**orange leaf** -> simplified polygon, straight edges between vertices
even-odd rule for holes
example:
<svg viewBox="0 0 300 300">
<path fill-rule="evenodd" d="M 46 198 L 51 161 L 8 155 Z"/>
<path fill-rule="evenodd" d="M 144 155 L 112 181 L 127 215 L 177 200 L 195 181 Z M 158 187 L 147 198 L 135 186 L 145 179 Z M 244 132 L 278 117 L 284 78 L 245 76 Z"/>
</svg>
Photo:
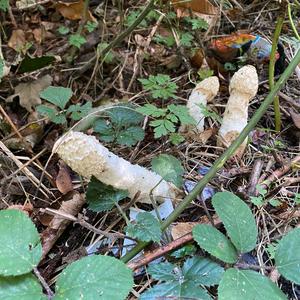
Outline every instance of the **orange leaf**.
<svg viewBox="0 0 300 300">
<path fill-rule="evenodd" d="M 181 8 L 190 9 L 195 12 L 202 13 L 202 14 L 215 15 L 217 12 L 217 8 L 211 4 L 208 0 L 189 0 L 185 1 L 179 0 L 172 0 L 172 3 L 175 8 Z"/>
</svg>

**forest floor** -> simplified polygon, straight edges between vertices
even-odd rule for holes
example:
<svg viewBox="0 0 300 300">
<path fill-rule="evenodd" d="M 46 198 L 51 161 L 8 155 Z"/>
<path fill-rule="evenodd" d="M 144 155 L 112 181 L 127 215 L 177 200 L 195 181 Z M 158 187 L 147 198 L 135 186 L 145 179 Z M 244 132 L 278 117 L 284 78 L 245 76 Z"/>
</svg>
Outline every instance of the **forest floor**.
<svg viewBox="0 0 300 300">
<path fill-rule="evenodd" d="M 279 40 L 284 48 L 285 62 L 275 76 L 275 81 L 294 56 L 299 46 L 288 18 L 285 5 L 275 1 L 221 1 L 222 6 L 216 1 L 215 5 L 200 1 L 189 9 L 159 1 L 141 23 L 130 28 L 145 7 L 145 1 L 89 0 L 35 1 L 13 0 L 5 11 L 0 10 L 1 52 L 2 76 L 0 86 L 0 120 L 1 150 L 0 154 L 1 172 L 0 177 L 1 209 L 14 208 L 26 211 L 42 236 L 43 258 L 37 268 L 53 291 L 57 276 L 66 265 L 84 256 L 92 254 L 105 254 L 119 258 L 125 253 L 124 238 L 126 222 L 117 208 L 97 210 L 89 208 L 86 192 L 89 180 L 80 176 L 65 164 L 52 150 L 55 141 L 77 124 L 84 133 L 96 136 L 111 152 L 135 164 L 151 169 L 151 161 L 163 153 L 177 157 L 183 167 L 183 183 L 180 188 L 187 194 L 197 182 L 203 178 L 226 148 L 218 143 L 218 133 L 229 94 L 229 83 L 233 75 L 242 65 L 251 64 L 257 68 L 259 82 L 257 95 L 249 102 L 249 120 L 269 93 L 268 60 L 263 63 L 250 57 L 237 58 L 237 53 L 226 53 L 217 67 L 215 61 L 219 57 L 207 55 L 212 41 L 233 33 L 258 35 L 272 43 L 277 17 L 283 14 L 285 18 Z M 272 265 L 272 253 L 278 239 L 291 229 L 299 227 L 300 179 L 299 167 L 300 107 L 300 65 L 279 92 L 281 127 L 279 131 L 275 131 L 274 110 L 271 104 L 250 134 L 243 158 L 231 157 L 200 194 L 178 217 L 172 224 L 171 236 L 160 243 L 153 243 L 146 251 L 153 254 L 164 245 L 170 248 L 162 257 L 174 262 L 183 260 L 168 255 L 189 242 L 194 248 L 181 248 L 206 255 L 203 250 L 196 249 L 192 239 L 183 240 L 176 245 L 169 241 L 190 233 L 194 224 L 207 223 L 216 216 L 210 199 L 217 192 L 230 191 L 245 201 L 251 209 L 258 227 L 259 242 L 254 250 L 248 253 L 248 260 L 257 265 Z M 206 117 L 204 131 L 196 137 L 180 132 L 180 116 L 162 127 L 152 122 L 159 119 L 159 109 L 174 104 L 181 109 L 186 103 L 196 83 L 214 74 L 219 77 L 220 87 L 217 96 L 203 109 Z M 135 114 L 121 112 L 117 122 L 109 115 L 105 115 L 106 121 L 95 127 L 92 122 L 81 122 L 96 107 L 109 107 L 119 103 L 142 107 L 147 103 L 153 104 L 155 112 L 134 122 Z M 142 268 L 136 273 L 134 288 L 127 299 L 135 299 L 156 282 Z M 69 88 L 62 92 L 71 93 L 64 105 L 39 94 L 50 86 Z M 300 299 L 300 287 L 276 275 L 274 280 L 290 299 Z M 129 219 L 129 211 L 153 210 L 152 205 L 133 201 L 127 198 L 118 203 Z M 300 11 L 296 9 L 291 13 L 299 30 Z M 109 233 L 120 233 L 122 238 L 109 238 Z M 216 297 L 216 288 L 209 288 L 210 297 Z M 162 213 L 168 215 L 172 211 L 163 208 Z M 225 229 L 217 222 L 223 233 Z M 41 105 L 47 104 L 50 110 Z"/>
</svg>

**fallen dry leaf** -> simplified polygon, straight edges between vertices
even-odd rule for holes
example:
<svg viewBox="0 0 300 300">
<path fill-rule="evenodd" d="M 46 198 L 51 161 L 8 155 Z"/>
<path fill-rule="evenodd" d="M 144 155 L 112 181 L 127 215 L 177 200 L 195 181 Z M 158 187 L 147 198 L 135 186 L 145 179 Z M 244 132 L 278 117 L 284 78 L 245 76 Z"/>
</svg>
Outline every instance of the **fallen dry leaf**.
<svg viewBox="0 0 300 300">
<path fill-rule="evenodd" d="M 208 0 L 190 0 L 184 1 L 176 0 L 172 0 L 172 3 L 175 8 L 191 9 L 192 11 L 203 14 L 214 15 L 217 13 L 217 8 L 211 4 Z"/>
<path fill-rule="evenodd" d="M 68 19 L 73 20 L 79 20 L 83 18 L 84 9 L 84 5 L 85 1 L 83 0 L 79 0 L 78 2 L 74 2 L 70 3 L 66 2 L 59 2 L 56 4 L 56 8 L 62 16 Z M 93 22 L 97 22 L 97 21 L 93 16 L 89 10 L 88 10 L 87 14 L 87 18 L 88 20 Z"/>
<path fill-rule="evenodd" d="M 7 98 L 6 102 L 10 102 L 12 101 L 14 97 L 19 96 L 20 101 L 20 105 L 30 112 L 32 111 L 32 107 L 41 104 L 41 100 L 39 94 L 41 91 L 51 85 L 52 79 L 51 75 L 46 75 L 32 82 L 22 83 L 21 83 L 15 87 L 15 94 Z"/>
<path fill-rule="evenodd" d="M 26 44 L 25 32 L 21 29 L 15 29 L 17 30 L 13 30 L 12 34 L 8 42 L 8 46 L 18 52 L 23 50 Z"/>
<path fill-rule="evenodd" d="M 59 162 L 59 171 L 56 180 L 56 185 L 59 191 L 63 194 L 65 194 L 73 190 L 73 186 L 70 174 L 66 165 L 61 159 Z"/>
<path fill-rule="evenodd" d="M 296 113 L 292 110 L 290 110 L 290 114 L 294 124 L 299 130 L 300 128 L 300 114 L 298 113 Z"/>
</svg>

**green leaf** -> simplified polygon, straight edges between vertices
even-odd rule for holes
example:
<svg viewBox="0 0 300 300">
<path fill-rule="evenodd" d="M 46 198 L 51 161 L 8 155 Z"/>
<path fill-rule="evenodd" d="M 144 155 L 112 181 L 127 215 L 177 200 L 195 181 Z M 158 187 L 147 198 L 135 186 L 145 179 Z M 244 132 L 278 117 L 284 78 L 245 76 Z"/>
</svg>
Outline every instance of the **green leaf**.
<svg viewBox="0 0 300 300">
<path fill-rule="evenodd" d="M 145 135 L 144 130 L 140 127 L 130 127 L 128 128 L 120 131 L 118 135 L 116 140 L 118 144 L 123 145 L 130 147 L 134 145 L 138 142 L 143 140 Z"/>
<path fill-rule="evenodd" d="M 70 34 L 69 40 L 69 44 L 78 48 L 79 48 L 84 44 L 86 43 L 86 38 L 79 34 L 72 34 L 71 36 Z"/>
<path fill-rule="evenodd" d="M 166 115 L 167 109 L 158 108 L 154 105 L 150 104 L 146 104 L 143 106 L 135 109 L 139 112 L 147 116 L 151 116 L 155 118 L 158 117 L 162 117 Z"/>
<path fill-rule="evenodd" d="M 111 124 L 107 121 L 102 119 L 98 119 L 94 124 L 94 131 L 100 133 L 100 140 L 104 141 L 105 142 L 113 142 L 115 139 L 115 130 L 113 129 Z"/>
<path fill-rule="evenodd" d="M 72 105 L 68 108 L 67 113 L 71 113 L 71 118 L 76 121 L 79 120 L 88 115 L 92 108 L 92 103 L 90 102 L 88 102 L 83 105 L 78 104 L 74 105 Z"/>
<path fill-rule="evenodd" d="M 198 286 L 193 282 L 189 281 L 181 283 L 176 282 L 169 282 L 160 284 L 156 284 L 154 287 L 149 289 L 140 296 L 139 300 L 143 300 L 166 299 L 188 299 L 207 300 L 211 300 L 211 298 L 204 289 Z"/>
<path fill-rule="evenodd" d="M 221 266 L 214 262 L 208 259 L 200 257 L 194 257 L 187 260 L 184 264 L 182 269 L 183 273 L 185 279 L 193 281 L 198 284 L 206 286 L 212 286 L 220 283 L 224 270 Z"/>
<path fill-rule="evenodd" d="M 2 76 L 3 78 L 4 70 L 4 61 L 0 56 L 0 83 L 1 81 Z"/>
<path fill-rule="evenodd" d="M 174 183 L 177 187 L 179 187 L 183 184 L 182 176 L 184 172 L 184 169 L 178 159 L 171 155 L 166 154 L 162 154 L 152 160 L 151 163 L 152 169 L 157 173 L 162 176 L 164 180 Z"/>
<path fill-rule="evenodd" d="M 275 258 L 276 266 L 280 274 L 290 281 L 300 284 L 300 228 L 296 228 L 291 231 L 280 240 L 276 248 Z"/>
<path fill-rule="evenodd" d="M 144 119 L 143 115 L 141 113 L 137 112 L 135 108 L 133 106 L 127 105 L 129 106 L 115 106 L 110 109 L 107 113 L 115 127 L 121 127 L 121 126 L 125 127 L 129 127 L 133 125 L 137 125 L 141 123 Z"/>
<path fill-rule="evenodd" d="M 91 180 L 88 185 L 86 196 L 87 201 L 88 205 L 88 208 L 94 211 L 98 212 L 110 210 L 114 205 L 114 204 L 127 197 L 128 197 L 128 191 L 126 190 L 115 189 L 114 187 L 105 184 L 101 182 L 92 176 Z"/>
<path fill-rule="evenodd" d="M 27 274 L 39 263 L 42 253 L 42 249 L 39 235 L 34 225 L 31 220 L 26 214 L 19 210 L 9 209 L 9 210 L 0 210 L 0 234 L 1 238 L 0 251 L 0 275 L 5 276 Z"/>
<path fill-rule="evenodd" d="M 192 46 L 192 42 L 194 38 L 193 35 L 187 32 L 186 33 L 182 33 L 180 36 L 180 44 L 185 47 L 190 47 Z"/>
<path fill-rule="evenodd" d="M 56 285 L 56 294 L 53 300 L 80 299 L 95 299 L 124 300 L 132 288 L 133 284 L 132 272 L 126 265 L 119 260 L 112 257 L 99 255 L 97 256 L 89 256 L 72 263 L 66 267 L 59 276 Z"/>
<path fill-rule="evenodd" d="M 115 56 L 113 52 L 112 51 L 108 51 L 103 58 L 104 62 L 108 64 L 113 62 L 113 61 L 115 58 Z M 97 53 L 100 55 L 98 56 L 102 56 L 101 54 L 103 50 L 109 46 L 109 44 L 105 42 L 101 43 L 99 43 L 97 47 Z"/>
<path fill-rule="evenodd" d="M 172 105 L 168 105 L 168 109 L 178 117 L 182 125 L 183 124 L 196 124 L 196 122 L 190 114 L 189 115 L 188 109 L 186 106 L 180 105 L 170 104 Z"/>
<path fill-rule="evenodd" d="M 205 224 L 199 224 L 194 227 L 192 233 L 193 231 L 193 236 L 196 241 L 199 245 L 202 248 L 212 255 L 225 262 L 230 263 L 234 263 L 237 261 L 238 257 L 236 250 L 231 242 L 219 231 L 215 228 L 209 225 Z"/>
<path fill-rule="evenodd" d="M 151 125 L 149 126 L 155 127 L 154 130 L 155 135 L 153 136 L 156 138 L 160 138 L 160 137 L 168 134 L 168 130 L 165 128 L 164 123 L 164 119 L 160 119 L 160 120 L 151 121 L 149 124 Z"/>
<path fill-rule="evenodd" d="M 98 24 L 99 23 L 95 22 L 88 21 L 84 27 L 87 29 L 90 34 L 92 32 L 97 28 Z"/>
<path fill-rule="evenodd" d="M 208 29 L 209 25 L 204 19 L 200 18 L 190 19 L 192 18 L 186 18 L 188 22 L 192 25 L 192 29 L 195 30 L 201 29 L 206 30 Z"/>
<path fill-rule="evenodd" d="M 142 212 L 137 215 L 136 223 L 132 223 L 128 225 L 125 229 L 128 235 L 141 241 L 149 242 L 150 241 L 154 241 L 159 242 L 162 234 L 159 221 L 151 214 L 148 212 Z"/>
<path fill-rule="evenodd" d="M 171 253 L 170 256 L 177 258 L 182 258 L 186 256 L 191 256 L 195 254 L 197 250 L 197 249 L 194 245 L 190 244 L 188 244 Z"/>
<path fill-rule="evenodd" d="M 50 86 L 41 92 L 40 93 L 40 97 L 57 106 L 61 109 L 64 109 L 67 103 L 70 99 L 72 95 L 72 91 L 70 88 L 58 87 Z"/>
<path fill-rule="evenodd" d="M 156 43 L 162 44 L 168 46 L 166 47 L 171 47 L 175 45 L 176 42 L 172 34 L 171 34 L 167 36 L 162 36 L 158 34 L 156 34 L 153 39 Z"/>
<path fill-rule="evenodd" d="M 245 299 L 266 300 L 264 299 L 273 300 L 286 300 L 287 298 L 279 288 L 268 278 L 264 276 L 257 272 L 250 270 L 240 270 L 231 268 L 226 271 L 219 285 L 218 290 L 218 300 L 238 300 Z"/>
<path fill-rule="evenodd" d="M 147 271 L 152 277 L 152 278 L 156 280 L 169 281 L 177 280 L 179 278 L 178 277 L 174 271 L 173 273 L 173 271 L 176 266 L 173 264 L 168 262 L 164 262 L 164 263 L 151 264 L 147 269 Z"/>
<path fill-rule="evenodd" d="M 6 12 L 9 7 L 9 0 L 0 0 L 0 10 L 1 10 L 5 12 Z"/>
<path fill-rule="evenodd" d="M 64 113 L 60 113 L 54 108 L 44 105 L 38 105 L 36 109 L 37 109 L 37 112 L 44 116 L 46 116 L 54 123 L 59 124 L 63 124 L 67 122 L 67 120 Z"/>
<path fill-rule="evenodd" d="M 249 207 L 238 197 L 232 193 L 228 192 L 219 192 L 214 195 L 212 201 L 213 206 L 224 225 L 228 235 L 234 245 L 240 253 L 245 253 L 250 251 L 255 248 L 258 234 L 255 219 Z"/>
<path fill-rule="evenodd" d="M 48 298 L 42 293 L 42 288 L 37 279 L 31 274 L 25 274 L 27 275 L 16 276 L 0 277 L 0 299 L 7 300 L 44 300 Z"/>
<path fill-rule="evenodd" d="M 19 68 L 18 69 L 18 73 L 32 72 L 33 71 L 38 70 L 47 66 L 48 66 L 55 61 L 55 57 L 53 56 L 45 56 L 32 58 L 26 55 L 25 57 L 20 64 Z"/>
<path fill-rule="evenodd" d="M 185 139 L 181 134 L 177 133 L 171 133 L 169 137 L 170 142 L 174 145 L 178 145 L 183 142 L 185 141 Z"/>
<path fill-rule="evenodd" d="M 58 29 L 58 31 L 61 35 L 65 35 L 69 33 L 70 29 L 69 28 L 64 26 L 60 26 Z"/>
</svg>

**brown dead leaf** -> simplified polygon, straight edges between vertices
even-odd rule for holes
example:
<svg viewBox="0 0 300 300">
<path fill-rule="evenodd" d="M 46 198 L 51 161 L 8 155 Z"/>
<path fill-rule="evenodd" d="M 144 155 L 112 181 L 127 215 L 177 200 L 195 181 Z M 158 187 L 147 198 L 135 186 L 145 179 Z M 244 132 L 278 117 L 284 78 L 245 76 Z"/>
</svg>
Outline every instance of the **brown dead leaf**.
<svg viewBox="0 0 300 300">
<path fill-rule="evenodd" d="M 57 240 L 68 226 L 70 222 L 69 220 L 63 217 L 63 215 L 69 215 L 76 216 L 80 211 L 85 202 L 84 195 L 77 192 L 74 192 L 71 199 L 63 202 L 60 208 L 57 213 L 53 218 L 48 227 L 43 231 L 42 236 L 43 253 L 42 255 L 43 259 L 51 249 Z"/>
<path fill-rule="evenodd" d="M 12 34 L 8 42 L 8 46 L 18 52 L 22 51 L 25 48 L 26 42 L 25 32 L 21 29 L 15 29 L 17 30 L 13 30 Z"/>
<path fill-rule="evenodd" d="M 18 204 L 16 205 L 11 205 L 6 209 L 13 209 L 20 210 L 27 214 L 29 217 L 30 215 L 33 211 L 33 207 L 31 203 L 27 202 L 23 205 Z"/>
<path fill-rule="evenodd" d="M 176 8 L 190 9 L 195 12 L 204 14 L 213 15 L 217 14 L 217 8 L 211 4 L 208 0 L 189 0 L 185 1 L 177 0 L 172 0 L 172 3 L 175 8 Z"/>
<path fill-rule="evenodd" d="M 300 114 L 298 113 L 296 113 L 292 110 L 290 110 L 290 114 L 294 124 L 299 130 L 300 128 Z"/>
<path fill-rule="evenodd" d="M 20 101 L 20 105 L 30 112 L 32 111 L 32 107 L 34 107 L 37 105 L 41 104 L 41 100 L 39 94 L 41 91 L 51 85 L 52 79 L 51 75 L 46 75 L 34 81 L 25 83 L 21 83 L 15 87 L 15 94 L 7 98 L 6 102 L 10 102 L 12 101 L 14 97 L 19 96 Z"/>
<path fill-rule="evenodd" d="M 56 4 L 56 8 L 62 16 L 68 19 L 73 20 L 81 20 L 83 17 L 85 1 L 83 0 L 79 0 L 78 2 L 74 2 L 70 3 L 66 2 L 59 2 Z M 88 20 L 93 22 L 97 22 L 97 21 L 93 16 L 89 10 L 87 13 L 87 18 Z"/>
<path fill-rule="evenodd" d="M 202 66 L 205 55 L 204 50 L 200 48 L 199 48 L 195 50 L 194 50 L 191 57 L 191 62 L 192 66 L 198 68 L 199 70 Z"/>
<path fill-rule="evenodd" d="M 61 160 L 59 162 L 59 171 L 56 180 L 56 185 L 59 191 L 63 194 L 65 194 L 73 190 L 73 186 L 70 174 L 68 169 L 65 163 Z"/>
</svg>

